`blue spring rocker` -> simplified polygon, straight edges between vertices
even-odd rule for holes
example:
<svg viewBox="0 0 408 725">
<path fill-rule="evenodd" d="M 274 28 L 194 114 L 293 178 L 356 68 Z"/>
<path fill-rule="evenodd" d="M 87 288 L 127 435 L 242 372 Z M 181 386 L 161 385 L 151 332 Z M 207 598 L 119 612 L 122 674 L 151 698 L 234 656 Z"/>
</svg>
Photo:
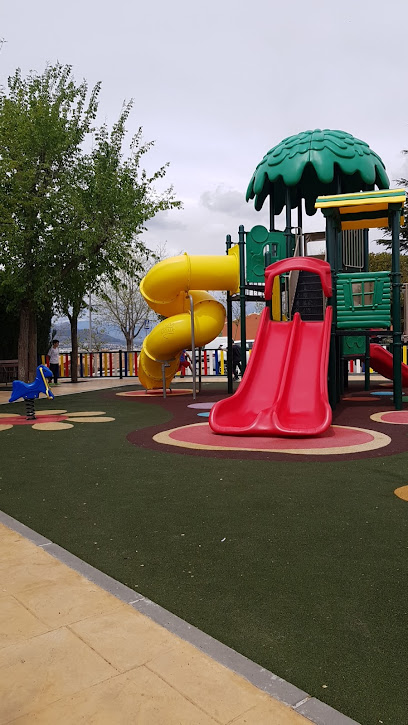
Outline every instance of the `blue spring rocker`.
<svg viewBox="0 0 408 725">
<path fill-rule="evenodd" d="M 49 388 L 48 381 L 53 375 L 50 369 L 46 366 L 41 364 L 37 367 L 35 380 L 31 383 L 26 383 L 22 381 L 18 380 L 13 381 L 12 388 L 12 392 L 8 402 L 14 402 L 22 398 L 26 404 L 26 414 L 27 420 L 31 420 L 35 419 L 35 413 L 34 400 L 39 397 L 40 393 L 45 394 L 47 398 L 54 399 L 54 395 Z"/>
</svg>

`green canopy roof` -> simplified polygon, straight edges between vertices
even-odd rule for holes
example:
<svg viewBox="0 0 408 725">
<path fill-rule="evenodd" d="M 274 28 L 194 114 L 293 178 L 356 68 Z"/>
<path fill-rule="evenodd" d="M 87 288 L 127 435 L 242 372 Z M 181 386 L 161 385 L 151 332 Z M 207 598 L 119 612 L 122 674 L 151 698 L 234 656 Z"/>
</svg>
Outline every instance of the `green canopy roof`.
<svg viewBox="0 0 408 725">
<path fill-rule="evenodd" d="M 318 196 L 342 193 L 352 193 L 364 190 L 371 190 L 376 186 L 380 189 L 389 188 L 389 180 L 382 160 L 366 143 L 348 133 L 338 130 L 317 130 L 307 131 L 286 138 L 268 152 L 257 166 L 249 184 L 246 195 L 247 201 L 254 198 L 255 209 L 260 211 L 265 200 L 272 193 L 274 214 L 280 214 L 285 204 L 286 189 L 290 187 L 291 207 L 296 207 L 300 198 L 305 198 L 306 213 L 311 216 L 316 212 L 315 203 Z M 340 189 L 337 183 L 340 179 Z"/>
</svg>

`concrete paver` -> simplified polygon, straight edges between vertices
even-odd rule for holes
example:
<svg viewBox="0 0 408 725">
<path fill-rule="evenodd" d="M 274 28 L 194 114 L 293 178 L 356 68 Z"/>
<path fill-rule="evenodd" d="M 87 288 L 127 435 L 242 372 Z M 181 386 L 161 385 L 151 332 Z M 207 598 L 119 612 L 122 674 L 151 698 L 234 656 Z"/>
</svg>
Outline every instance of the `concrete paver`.
<svg viewBox="0 0 408 725">
<path fill-rule="evenodd" d="M 239 725 L 269 722 L 275 725 L 298 725 L 310 722 L 189 644 L 52 557 L 47 552 L 0 523 L 0 723 L 76 725 L 80 722 L 98 725 L 124 725 L 131 722 L 147 725 L 228 725 L 243 716 Z"/>
<path fill-rule="evenodd" d="M 120 675 L 68 698 L 64 698 L 39 712 L 33 712 L 28 716 L 13 720 L 13 725 L 77 725 L 81 723 L 88 725 L 217 725 L 219 724 L 211 718 L 153 673 L 142 666 L 130 672 Z"/>
</svg>

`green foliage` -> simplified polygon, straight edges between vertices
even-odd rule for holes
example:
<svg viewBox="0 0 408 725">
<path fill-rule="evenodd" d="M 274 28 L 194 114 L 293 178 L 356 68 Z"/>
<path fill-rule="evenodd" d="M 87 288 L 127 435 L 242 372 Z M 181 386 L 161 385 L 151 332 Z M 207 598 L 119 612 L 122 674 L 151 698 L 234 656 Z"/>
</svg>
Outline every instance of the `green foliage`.
<svg viewBox="0 0 408 725">
<path fill-rule="evenodd" d="M 55 222 L 61 217 L 62 191 L 66 174 L 79 155 L 79 149 L 96 115 L 100 84 L 95 85 L 87 102 L 88 89 L 85 81 L 78 86 L 73 81 L 71 67 L 58 64 L 48 66 L 42 75 L 31 74 L 24 80 L 19 69 L 8 80 L 8 92 L 0 89 L 0 263 L 4 265 L 6 285 L 16 306 L 24 299 L 29 299 L 37 308 L 42 307 L 52 294 L 54 285 L 53 271 L 58 255 L 58 241 L 55 235 Z"/>
<path fill-rule="evenodd" d="M 56 234 L 61 252 L 59 258 L 61 281 L 58 297 L 61 310 L 67 315 L 70 307 L 80 310 L 86 292 L 98 290 L 102 275 L 114 284 L 119 270 L 136 277 L 144 270 L 140 260 L 148 257 L 150 252 L 138 237 L 145 229 L 146 222 L 160 211 L 180 206 L 180 202 L 176 201 L 171 187 L 160 195 L 156 193 L 154 185 L 157 180 L 163 178 L 166 172 L 167 164 L 150 176 L 140 167 L 141 159 L 152 147 L 152 143 L 143 143 L 141 127 L 131 141 L 129 156 L 124 159 L 125 124 L 133 104 L 128 103 L 123 109 L 117 122 L 109 134 L 106 124 L 96 131 L 94 148 L 90 154 L 81 154 L 67 176 L 64 191 L 65 204 L 61 222 L 56 230 Z"/>
<path fill-rule="evenodd" d="M 386 271 L 391 271 L 392 257 L 391 252 L 383 252 L 379 253 L 369 253 L 369 271 L 373 272 Z M 401 281 L 403 283 L 408 283 L 408 256 L 402 255 L 400 257 Z"/>
<path fill-rule="evenodd" d="M 400 239 L 400 250 L 404 253 L 408 253 L 408 203 L 405 202 L 403 210 L 403 222 L 401 225 L 399 241 Z M 376 240 L 378 244 L 384 245 L 387 249 L 391 249 L 392 245 L 391 237 L 391 233 L 389 229 L 383 229 L 385 236 L 381 239 Z M 397 179 L 398 186 L 408 188 L 408 179 L 404 178 Z M 402 150 L 404 155 L 408 155 L 408 150 Z"/>
<path fill-rule="evenodd" d="M 153 143 L 143 143 L 141 127 L 132 140 L 128 156 L 124 157 L 125 126 L 133 103 L 125 104 L 111 132 L 105 124 L 99 129 L 92 128 L 98 110 L 99 82 L 88 95 L 87 82 L 77 85 L 73 79 L 71 66 L 57 63 L 39 75 L 32 73 L 24 80 L 19 69 L 8 80 L 7 90 L 0 89 L 0 261 L 4 268 L 3 287 L 10 305 L 20 312 L 19 362 L 23 367 L 21 375 L 24 380 L 34 364 L 36 328 L 35 319 L 39 311 L 48 309 L 51 303 L 70 316 L 75 326 L 85 293 L 96 291 L 101 276 L 114 280 L 118 269 L 133 274 L 138 272 L 134 251 L 148 252 L 139 238 L 147 221 L 160 211 L 180 206 L 171 187 L 159 195 L 154 183 L 165 176 L 167 164 L 150 176 L 139 165 Z M 92 131 L 94 135 L 92 151 L 85 153 L 82 144 Z"/>
</svg>

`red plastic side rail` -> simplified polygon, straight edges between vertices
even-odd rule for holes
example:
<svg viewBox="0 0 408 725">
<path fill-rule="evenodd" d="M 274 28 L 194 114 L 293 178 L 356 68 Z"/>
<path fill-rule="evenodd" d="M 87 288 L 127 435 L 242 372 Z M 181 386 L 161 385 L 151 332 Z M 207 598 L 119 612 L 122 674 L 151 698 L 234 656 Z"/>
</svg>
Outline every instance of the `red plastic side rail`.
<svg viewBox="0 0 408 725">
<path fill-rule="evenodd" d="M 275 277 L 282 274 L 295 270 L 306 271 L 317 274 L 320 278 L 324 294 L 328 298 L 332 296 L 332 288 L 331 269 L 328 263 L 319 259 L 303 257 L 292 257 L 274 263 L 266 268 L 265 273 L 265 300 L 271 300 L 273 283 Z"/>
</svg>

